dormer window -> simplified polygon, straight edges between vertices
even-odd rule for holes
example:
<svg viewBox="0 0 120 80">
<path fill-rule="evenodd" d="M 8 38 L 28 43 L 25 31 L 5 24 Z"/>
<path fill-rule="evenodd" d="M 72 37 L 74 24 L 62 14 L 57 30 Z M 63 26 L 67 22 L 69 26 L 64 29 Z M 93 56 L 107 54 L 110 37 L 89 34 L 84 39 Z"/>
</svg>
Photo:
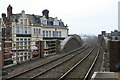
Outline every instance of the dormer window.
<svg viewBox="0 0 120 80">
<path fill-rule="evenodd" d="M 54 20 L 54 25 L 59 25 L 59 19 L 58 21 L 57 16 Z"/>
<path fill-rule="evenodd" d="M 41 21 L 42 24 L 46 24 L 47 26 L 47 20 L 41 20 Z"/>
<path fill-rule="evenodd" d="M 48 25 L 47 24 L 47 20 L 44 15 L 41 19 L 41 23 L 44 24 Z"/>
</svg>

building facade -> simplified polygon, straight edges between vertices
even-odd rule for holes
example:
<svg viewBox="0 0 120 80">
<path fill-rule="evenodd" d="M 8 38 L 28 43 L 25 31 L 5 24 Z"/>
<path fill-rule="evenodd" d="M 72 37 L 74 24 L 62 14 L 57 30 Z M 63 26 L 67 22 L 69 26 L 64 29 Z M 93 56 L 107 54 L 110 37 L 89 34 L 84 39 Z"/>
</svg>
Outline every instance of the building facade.
<svg viewBox="0 0 120 80">
<path fill-rule="evenodd" d="M 25 14 L 25 13 L 24 9 L 21 13 L 17 14 L 13 14 L 12 11 L 12 7 L 9 5 L 7 9 L 7 18 L 5 13 L 2 13 L 2 18 L 0 19 L 1 25 L 0 24 L 0 29 L 2 32 L 2 38 L 4 49 L 2 49 L 3 54 L 4 52 L 3 58 L 4 56 L 4 62 L 7 64 L 13 63 L 14 64 L 24 61 L 29 60 L 33 58 L 37 57 L 40 51 L 39 50 L 40 47 L 36 46 L 38 44 L 35 42 L 39 41 L 43 41 L 44 46 L 44 50 L 48 48 L 49 47 L 49 43 L 53 43 L 54 40 L 59 40 L 61 41 L 65 39 L 68 35 L 68 26 L 65 26 L 61 19 L 60 20 L 56 17 L 57 18 L 49 17 L 49 11 L 47 9 L 42 11 L 43 16 L 31 14 Z M 49 53 L 48 51 L 44 51 L 43 55 L 44 54 L 48 54 Z"/>
<path fill-rule="evenodd" d="M 111 40 L 120 40 L 120 32 L 117 30 L 113 30 L 115 31 L 111 31 Z"/>
</svg>

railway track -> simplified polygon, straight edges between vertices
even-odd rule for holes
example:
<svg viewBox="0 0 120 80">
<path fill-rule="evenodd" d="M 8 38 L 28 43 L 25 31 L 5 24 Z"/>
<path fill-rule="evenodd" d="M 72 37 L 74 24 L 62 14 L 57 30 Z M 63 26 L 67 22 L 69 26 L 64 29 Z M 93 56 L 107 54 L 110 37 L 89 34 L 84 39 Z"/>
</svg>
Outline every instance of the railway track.
<svg viewBox="0 0 120 80">
<path fill-rule="evenodd" d="M 18 74 L 15 75 L 8 75 L 8 76 L 5 76 L 6 79 L 12 79 L 12 78 L 28 78 L 29 77 L 30 79 L 35 78 L 36 75 L 39 75 L 40 73 L 43 73 L 50 70 L 50 69 L 54 68 L 56 66 L 60 65 L 60 64 L 62 64 L 62 62 L 64 62 L 68 60 L 71 58 L 75 57 L 78 53 L 82 52 L 88 48 L 87 46 L 85 49 L 82 49 L 82 48 L 79 49 L 74 51 L 74 52 L 72 52 L 65 55 L 65 56 L 63 56 L 48 63 L 39 66 L 36 66 L 34 68 L 31 68 L 32 69 L 26 70 L 26 71 L 19 72 Z M 42 67 L 43 68 L 42 71 L 39 69 L 38 68 Z M 35 74 L 34 76 L 33 73 L 36 73 L 36 70 L 39 74 Z M 47 66 L 49 67 L 49 66 L 52 66 L 51 68 L 47 68 Z M 53 66 L 52 65 L 56 63 L 59 63 Z M 82 49 L 81 51 L 79 50 Z M 64 58 L 63 60 L 62 58 Z M 46 66 L 46 67 L 45 66 Z M 47 69 L 46 69 L 47 68 Z M 40 70 L 40 71 L 39 70 Z M 41 72 L 40 71 L 41 71 Z"/>
<path fill-rule="evenodd" d="M 94 67 L 95 64 L 98 58 L 100 52 L 99 49 L 95 58 L 87 72 L 83 80 L 88 80 L 91 72 Z"/>
<path fill-rule="evenodd" d="M 62 62 L 58 65 L 57 66 L 51 67 L 51 69 L 46 70 L 45 72 L 42 73 L 40 73 L 34 76 L 34 77 L 32 77 L 32 79 L 48 78 L 49 79 L 49 78 L 55 78 L 56 79 L 56 78 L 59 78 L 59 76 L 61 76 L 66 71 L 66 69 L 68 69 L 68 66 L 70 67 L 72 67 L 74 64 L 71 65 L 71 64 L 69 64 L 69 65 L 67 64 L 69 62 L 70 63 L 72 61 L 72 63 L 75 63 L 76 61 L 75 59 L 79 57 L 80 59 L 82 59 L 82 57 L 86 55 L 86 53 L 88 53 L 87 55 L 89 55 L 93 51 L 94 48 L 91 49 L 89 49 L 89 54 L 87 50 L 86 53 L 84 52 L 80 54 L 79 54 L 79 56 L 78 55 L 71 59 L 68 59 L 67 61 Z M 61 66 L 63 66 L 62 68 Z M 63 69 L 63 68 L 65 68 Z M 68 66 L 67 66 L 68 65 Z"/>
<path fill-rule="evenodd" d="M 58 80 L 61 80 L 71 78 L 80 79 L 87 80 L 88 79 L 89 80 L 88 77 L 90 74 L 94 66 L 99 55 L 99 50 L 98 50 L 96 55 L 95 56 L 94 58 L 93 54 L 96 52 L 92 53 L 94 52 L 90 52 L 82 59 L 76 64 L 72 67 L 59 78 Z M 90 59 L 95 59 L 91 61 L 90 60 Z M 88 60 L 89 62 L 90 63 L 87 62 Z M 90 65 L 87 65 L 88 64 Z"/>
</svg>

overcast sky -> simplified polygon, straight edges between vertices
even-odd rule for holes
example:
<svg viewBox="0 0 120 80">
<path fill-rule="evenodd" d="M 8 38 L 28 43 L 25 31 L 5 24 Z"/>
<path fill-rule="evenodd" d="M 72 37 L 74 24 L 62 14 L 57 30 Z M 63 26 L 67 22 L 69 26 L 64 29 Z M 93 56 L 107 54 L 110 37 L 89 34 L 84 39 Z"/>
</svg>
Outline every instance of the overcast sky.
<svg viewBox="0 0 120 80">
<path fill-rule="evenodd" d="M 47 9 L 49 10 L 49 16 L 52 17 L 58 17 L 58 19 L 62 19 L 63 22 L 69 26 L 69 34 L 93 34 L 97 35 L 98 34 L 102 32 L 100 31 L 106 30 L 104 31 L 110 32 L 114 30 L 114 29 L 118 29 L 118 1 L 120 0 L 0 0 L 0 14 L 2 13 L 6 13 L 6 9 L 9 4 L 13 7 L 13 12 L 14 14 L 19 13 L 21 13 L 22 10 L 25 10 L 25 13 L 29 14 L 42 15 L 42 10 Z"/>
</svg>

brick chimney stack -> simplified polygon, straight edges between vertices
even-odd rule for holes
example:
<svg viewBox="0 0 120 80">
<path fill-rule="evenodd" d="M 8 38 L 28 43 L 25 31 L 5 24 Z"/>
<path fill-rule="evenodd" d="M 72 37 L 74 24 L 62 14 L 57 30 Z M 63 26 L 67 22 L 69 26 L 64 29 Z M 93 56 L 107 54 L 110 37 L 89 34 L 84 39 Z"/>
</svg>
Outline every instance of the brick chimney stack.
<svg viewBox="0 0 120 80">
<path fill-rule="evenodd" d="M 7 17 L 9 20 L 11 16 L 12 18 L 12 8 L 10 4 L 7 8 Z"/>
<path fill-rule="evenodd" d="M 7 8 L 7 15 L 6 28 L 6 41 L 10 41 L 11 34 L 11 30 L 12 20 L 12 7 L 9 5 Z"/>
<path fill-rule="evenodd" d="M 12 44 L 12 35 L 11 31 L 12 27 L 12 7 L 9 5 L 7 8 L 7 14 L 5 26 L 6 26 L 5 29 L 5 35 L 3 43 L 2 41 L 3 47 L 2 46 L 3 50 L 2 53 L 3 51 L 3 56 L 4 56 L 4 54 L 12 52 L 9 50 L 11 50 Z M 9 55 L 5 55 L 6 60 L 7 59 L 12 58 L 12 54 L 7 54 Z M 3 66 L 5 62 L 3 59 Z M 11 60 L 7 61 L 9 64 L 10 61 Z M 7 49 L 4 48 L 9 48 Z M 5 40 L 5 38 L 6 38 L 6 39 Z M 4 57 L 3 57 L 3 58 L 4 58 Z"/>
</svg>

